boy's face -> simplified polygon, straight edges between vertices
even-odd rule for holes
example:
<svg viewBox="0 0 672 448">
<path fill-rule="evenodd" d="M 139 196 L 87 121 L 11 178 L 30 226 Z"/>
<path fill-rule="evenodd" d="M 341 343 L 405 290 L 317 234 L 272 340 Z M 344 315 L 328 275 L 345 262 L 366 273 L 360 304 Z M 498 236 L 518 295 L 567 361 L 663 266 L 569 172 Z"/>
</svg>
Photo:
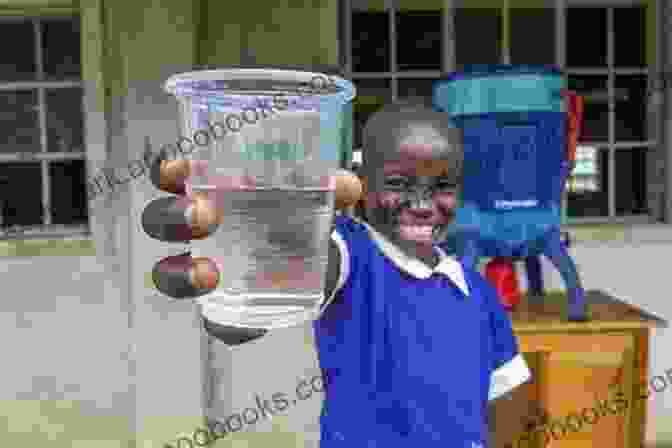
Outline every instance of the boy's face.
<svg viewBox="0 0 672 448">
<path fill-rule="evenodd" d="M 441 158 L 438 151 L 429 146 L 411 145 L 401 145 L 386 155 L 378 167 L 365 167 L 368 194 L 367 201 L 367 212 L 369 224 L 410 255 L 426 255 L 432 253 L 432 244 L 444 234 L 453 217 L 456 206 L 457 182 L 450 159 Z"/>
</svg>

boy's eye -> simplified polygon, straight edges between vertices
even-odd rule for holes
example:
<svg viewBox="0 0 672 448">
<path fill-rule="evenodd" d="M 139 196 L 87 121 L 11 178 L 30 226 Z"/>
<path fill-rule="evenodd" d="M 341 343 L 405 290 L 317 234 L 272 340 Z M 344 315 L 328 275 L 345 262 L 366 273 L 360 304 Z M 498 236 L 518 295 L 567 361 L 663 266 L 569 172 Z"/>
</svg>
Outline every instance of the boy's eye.
<svg viewBox="0 0 672 448">
<path fill-rule="evenodd" d="M 457 189 L 457 185 L 453 182 L 447 181 L 439 181 L 437 184 L 437 189 L 441 190 L 442 191 L 447 191 L 447 192 L 456 190 Z"/>
<path fill-rule="evenodd" d="M 406 179 L 402 177 L 390 177 L 385 180 L 385 185 L 389 187 L 396 188 L 402 188 L 407 186 L 407 179 Z"/>
</svg>

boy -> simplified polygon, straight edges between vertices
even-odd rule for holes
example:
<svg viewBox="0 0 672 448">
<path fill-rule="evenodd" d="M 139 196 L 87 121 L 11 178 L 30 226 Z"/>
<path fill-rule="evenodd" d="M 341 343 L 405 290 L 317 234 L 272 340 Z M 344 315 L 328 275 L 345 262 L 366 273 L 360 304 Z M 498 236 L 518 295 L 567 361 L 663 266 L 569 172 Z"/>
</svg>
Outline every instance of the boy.
<svg viewBox="0 0 672 448">
<path fill-rule="evenodd" d="M 460 180 L 463 154 L 460 132 L 449 125 L 445 115 L 413 102 L 399 102 L 388 105 L 369 119 L 364 131 L 364 150 L 361 171 L 364 182 L 366 223 L 343 215 L 335 217 L 322 316 L 314 322 L 319 361 L 325 377 L 330 377 L 321 418 L 321 447 L 371 448 L 417 447 L 485 448 L 487 444 L 486 403 L 530 379 L 530 372 L 518 350 L 508 316 L 499 303 L 495 290 L 475 271 L 468 269 L 441 251 L 436 244 L 453 217 Z M 240 344 L 264 335 L 264 330 L 229 328 L 207 320 L 203 323 L 210 334 L 228 344 Z M 181 287 L 198 277 L 186 268 L 181 278 Z M 168 292 L 169 286 L 157 277 L 159 289 Z"/>
</svg>

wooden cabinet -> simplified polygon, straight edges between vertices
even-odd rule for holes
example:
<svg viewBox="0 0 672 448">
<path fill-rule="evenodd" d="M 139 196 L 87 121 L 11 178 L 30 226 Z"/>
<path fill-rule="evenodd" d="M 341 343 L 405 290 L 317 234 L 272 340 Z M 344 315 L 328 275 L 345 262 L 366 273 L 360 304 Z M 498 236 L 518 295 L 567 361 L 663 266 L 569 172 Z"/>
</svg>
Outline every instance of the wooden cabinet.
<svg viewBox="0 0 672 448">
<path fill-rule="evenodd" d="M 646 399 L 641 399 L 648 380 L 648 348 L 650 328 L 668 326 L 663 320 L 598 291 L 589 291 L 587 295 L 590 321 L 578 323 L 564 321 L 565 296 L 551 293 L 546 299 L 525 298 L 517 309 L 511 313 L 513 327 L 520 347 L 532 371 L 532 381 L 514 391 L 510 397 L 497 400 L 491 407 L 492 447 L 533 448 L 589 448 L 641 448 L 644 444 L 646 416 Z"/>
</svg>

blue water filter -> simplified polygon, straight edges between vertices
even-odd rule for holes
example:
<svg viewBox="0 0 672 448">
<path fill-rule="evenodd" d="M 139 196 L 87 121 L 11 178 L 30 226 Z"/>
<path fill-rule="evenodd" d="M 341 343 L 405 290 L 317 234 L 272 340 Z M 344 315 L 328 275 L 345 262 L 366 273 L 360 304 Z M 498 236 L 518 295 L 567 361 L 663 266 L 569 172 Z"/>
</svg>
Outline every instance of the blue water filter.
<svg viewBox="0 0 672 448">
<path fill-rule="evenodd" d="M 447 118 L 463 130 L 465 158 L 461 203 L 445 244 L 446 248 L 455 253 L 469 266 L 476 267 L 480 256 L 521 258 L 537 267 L 532 271 L 538 271 L 538 256 L 546 255 L 562 274 L 570 296 L 570 318 L 583 319 L 583 292 L 574 264 L 560 239 L 561 201 L 566 176 L 567 118 L 562 91 L 567 88 L 562 72 L 554 67 L 521 65 L 471 66 L 433 83 L 433 108 L 447 113 Z M 542 278 L 531 278 L 532 293 L 543 295 Z"/>
</svg>

